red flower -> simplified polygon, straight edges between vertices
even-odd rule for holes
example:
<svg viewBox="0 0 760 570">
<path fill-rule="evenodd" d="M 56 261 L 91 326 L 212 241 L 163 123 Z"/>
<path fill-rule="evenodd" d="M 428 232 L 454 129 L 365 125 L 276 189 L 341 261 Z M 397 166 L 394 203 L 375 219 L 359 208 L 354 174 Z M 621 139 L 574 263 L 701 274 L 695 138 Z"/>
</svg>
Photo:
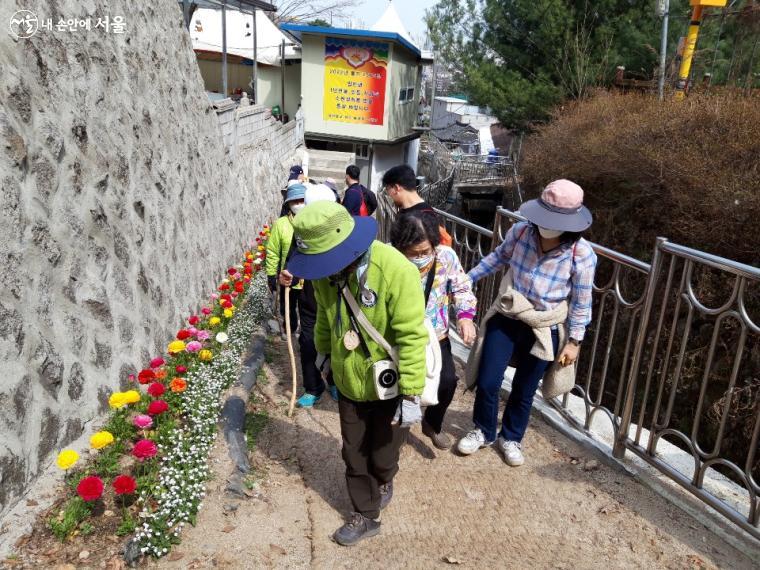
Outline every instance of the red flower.
<svg viewBox="0 0 760 570">
<path fill-rule="evenodd" d="M 143 439 L 136 442 L 132 450 L 132 454 L 139 460 L 143 460 L 153 458 L 157 453 L 157 445 L 151 440 Z"/>
<path fill-rule="evenodd" d="M 225 291 L 230 289 L 229 284 L 227 283 L 222 283 L 219 287 L 218 289 L 221 291 Z"/>
<path fill-rule="evenodd" d="M 152 416 L 161 414 L 169 410 L 168 405 L 165 401 L 161 400 L 153 400 L 149 405 L 147 409 L 147 413 Z"/>
<path fill-rule="evenodd" d="M 235 285 L 235 291 L 238 293 L 242 293 L 244 290 L 244 286 L 243 282 L 238 281 Z"/>
<path fill-rule="evenodd" d="M 190 332 L 184 329 L 182 329 L 177 332 L 176 337 L 179 340 L 183 341 L 191 337 L 192 336 Z"/>
<path fill-rule="evenodd" d="M 85 501 L 90 502 L 99 499 L 102 495 L 104 488 L 104 484 L 100 478 L 96 476 L 89 476 L 82 479 L 77 486 L 77 494 Z"/>
<path fill-rule="evenodd" d="M 232 276 L 233 275 L 236 273 L 237 273 L 237 269 L 232 267 L 227 270 L 228 275 Z"/>
<path fill-rule="evenodd" d="M 116 495 L 126 495 L 133 494 L 136 490 L 137 487 L 135 479 L 129 476 L 125 475 L 119 475 L 113 480 L 112 484 L 114 491 Z"/>
<path fill-rule="evenodd" d="M 144 369 L 138 373 L 138 380 L 140 384 L 147 384 L 155 379 L 155 373 L 150 369 Z"/>
<path fill-rule="evenodd" d="M 165 387 L 162 383 L 158 382 L 154 382 L 149 386 L 147 390 L 148 394 L 155 398 L 159 397 L 165 393 Z"/>
<path fill-rule="evenodd" d="M 230 308 L 234 305 L 233 304 L 230 300 L 224 300 L 223 302 L 222 300 L 221 306 L 226 309 L 229 308 Z"/>
<path fill-rule="evenodd" d="M 162 357 L 157 357 L 153 359 L 152 359 L 150 363 L 150 367 L 153 368 L 158 368 L 166 363 Z"/>
<path fill-rule="evenodd" d="M 194 326 L 198 324 L 200 320 L 198 316 L 194 315 L 188 318 L 188 323 L 192 326 Z"/>
<path fill-rule="evenodd" d="M 177 374 L 183 374 L 187 372 L 187 368 L 186 367 L 182 365 L 179 365 L 175 367 L 175 372 L 176 370 Z"/>
<path fill-rule="evenodd" d="M 257 237 L 256 240 L 257 243 L 261 243 L 261 238 L 259 237 Z"/>
<path fill-rule="evenodd" d="M 225 294 L 220 296 L 220 300 L 228 300 L 228 302 L 232 298 L 230 294 Z"/>
</svg>

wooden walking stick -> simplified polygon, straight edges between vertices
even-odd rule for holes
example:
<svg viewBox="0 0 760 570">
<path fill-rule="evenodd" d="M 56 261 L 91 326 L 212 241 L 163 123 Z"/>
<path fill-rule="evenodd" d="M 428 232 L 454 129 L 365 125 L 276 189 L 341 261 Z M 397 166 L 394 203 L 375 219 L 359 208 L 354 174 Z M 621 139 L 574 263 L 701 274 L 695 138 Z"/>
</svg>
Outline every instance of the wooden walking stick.
<svg viewBox="0 0 760 570">
<path fill-rule="evenodd" d="M 292 417 L 296 401 L 297 381 L 297 371 L 291 335 L 290 302 L 290 295 L 291 287 L 288 285 L 285 289 L 285 325 L 288 349 L 291 364 L 292 380 L 292 392 L 288 414 L 288 417 Z"/>
</svg>

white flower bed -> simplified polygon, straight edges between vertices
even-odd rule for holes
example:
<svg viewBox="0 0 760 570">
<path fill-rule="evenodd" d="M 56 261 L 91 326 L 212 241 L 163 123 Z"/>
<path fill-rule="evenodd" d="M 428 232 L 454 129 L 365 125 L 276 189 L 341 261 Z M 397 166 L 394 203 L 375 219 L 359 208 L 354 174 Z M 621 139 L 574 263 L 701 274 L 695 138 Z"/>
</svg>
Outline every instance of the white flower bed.
<svg viewBox="0 0 760 570">
<path fill-rule="evenodd" d="M 142 523 L 134 536 L 142 553 L 160 557 L 167 554 L 172 544 L 179 542 L 179 535 L 186 522 L 194 523 L 205 494 L 205 483 L 210 476 L 208 458 L 217 434 L 217 424 L 222 405 L 221 398 L 225 390 L 234 382 L 241 368 L 241 362 L 254 332 L 267 316 L 269 301 L 265 275 L 259 271 L 251 282 L 247 301 L 230 322 L 223 350 L 215 355 L 211 363 L 194 367 L 187 375 L 188 386 L 183 395 L 183 411 L 184 423 L 171 432 L 169 444 L 159 445 L 161 464 L 157 488 L 143 490 L 140 495 L 142 509 L 140 515 Z"/>
</svg>

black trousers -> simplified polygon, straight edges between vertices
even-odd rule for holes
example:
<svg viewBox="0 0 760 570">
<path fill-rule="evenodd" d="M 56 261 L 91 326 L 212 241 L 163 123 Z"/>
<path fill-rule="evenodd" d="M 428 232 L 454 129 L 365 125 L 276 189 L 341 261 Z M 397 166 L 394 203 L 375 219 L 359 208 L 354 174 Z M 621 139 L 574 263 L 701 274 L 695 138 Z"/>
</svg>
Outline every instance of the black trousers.
<svg viewBox="0 0 760 570">
<path fill-rule="evenodd" d="M 298 310 L 302 293 L 301 289 L 290 289 L 290 319 L 291 333 L 295 334 L 298 328 Z M 285 294 L 286 288 L 278 284 L 280 297 L 280 316 L 285 320 Z M 281 332 L 285 333 L 286 329 Z"/>
<path fill-rule="evenodd" d="M 316 321 L 317 306 L 312 283 L 306 280 L 299 299 L 298 307 L 300 318 L 299 346 L 304 388 L 306 392 L 315 396 L 320 396 L 324 391 L 325 385 L 320 372 L 316 366 L 317 351 L 314 342 L 314 328 Z M 330 373 L 327 380 L 328 384 L 333 386 L 332 373 Z"/>
<path fill-rule="evenodd" d="M 368 402 L 355 402 L 342 396 L 339 401 L 339 412 L 343 444 L 342 456 L 346 466 L 346 478 L 349 495 L 355 511 L 369 518 L 376 519 L 380 514 L 380 497 L 379 486 L 391 482 L 398 471 L 399 451 L 404 438 L 404 430 L 390 424 L 400 401 L 396 398 L 391 400 L 380 400 Z"/>
<path fill-rule="evenodd" d="M 427 407 L 424 416 L 425 422 L 433 428 L 436 433 L 440 433 L 442 426 L 445 414 L 453 399 L 455 392 L 458 379 L 456 375 L 455 367 L 451 347 L 450 340 L 447 338 L 440 341 L 440 345 L 442 360 L 442 366 L 438 391 L 438 396 L 439 404 Z"/>
</svg>

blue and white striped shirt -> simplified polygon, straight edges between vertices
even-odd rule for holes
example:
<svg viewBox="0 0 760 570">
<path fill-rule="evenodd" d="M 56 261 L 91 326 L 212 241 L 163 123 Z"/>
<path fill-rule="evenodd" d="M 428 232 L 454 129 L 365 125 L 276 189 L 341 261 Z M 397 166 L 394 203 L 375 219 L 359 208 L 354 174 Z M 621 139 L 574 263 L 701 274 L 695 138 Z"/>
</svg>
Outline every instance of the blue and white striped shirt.
<svg viewBox="0 0 760 570">
<path fill-rule="evenodd" d="M 583 339 L 586 327 L 591 322 L 593 282 L 597 258 L 589 243 L 582 238 L 574 245 L 565 243 L 543 255 L 540 249 L 540 238 L 537 230 L 525 221 L 512 226 L 503 242 L 467 274 L 473 282 L 498 271 L 509 264 L 513 270 L 514 288 L 532 302 L 536 310 L 551 310 L 569 297 L 568 329 L 569 336 L 579 341 Z"/>
</svg>

